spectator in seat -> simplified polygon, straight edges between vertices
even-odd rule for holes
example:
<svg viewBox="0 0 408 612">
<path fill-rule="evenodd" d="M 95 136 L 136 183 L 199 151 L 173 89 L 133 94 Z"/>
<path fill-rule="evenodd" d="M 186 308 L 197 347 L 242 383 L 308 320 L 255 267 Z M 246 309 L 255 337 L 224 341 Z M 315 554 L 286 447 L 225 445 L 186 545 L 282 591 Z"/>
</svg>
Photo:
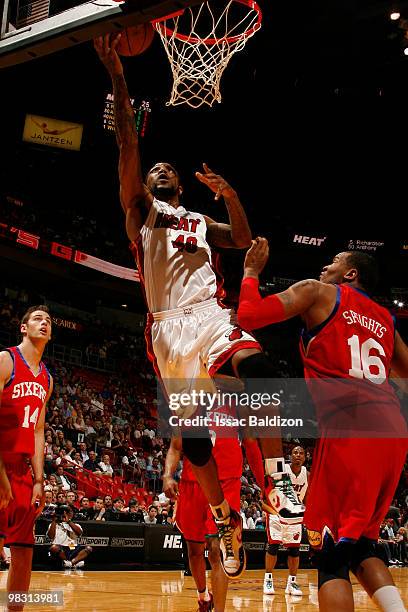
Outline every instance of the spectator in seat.
<svg viewBox="0 0 408 612">
<path fill-rule="evenodd" d="M 52 545 L 50 548 L 50 554 L 61 559 L 65 568 L 80 568 L 84 566 L 84 561 L 92 551 L 91 546 L 82 546 L 78 545 L 78 537 L 82 535 L 82 529 L 80 525 L 72 521 L 73 515 L 72 509 L 67 506 L 61 506 L 54 515 L 51 523 L 48 528 L 47 533 L 48 537 L 52 540 Z"/>
<path fill-rule="evenodd" d="M 113 507 L 112 496 L 108 494 L 107 496 L 106 494 L 103 500 L 105 511 L 111 510 Z"/>
<path fill-rule="evenodd" d="M 83 520 L 88 520 L 93 518 L 93 511 L 90 505 L 90 501 L 88 497 L 85 496 L 81 498 L 80 504 L 77 517 L 79 521 L 79 514 Z"/>
<path fill-rule="evenodd" d="M 94 505 L 92 509 L 93 511 L 93 515 L 92 520 L 103 521 L 105 521 L 105 509 L 103 499 L 102 497 L 97 497 L 95 501 Z"/>
<path fill-rule="evenodd" d="M 111 509 L 107 509 L 105 513 L 105 517 L 107 521 L 112 520 L 116 520 L 117 516 L 116 515 L 123 512 L 125 505 L 124 501 L 122 498 L 118 497 L 113 500 L 113 504 Z"/>
<path fill-rule="evenodd" d="M 397 532 L 396 537 L 397 546 L 398 552 L 398 558 L 403 565 L 407 566 L 408 562 L 408 532 L 404 527 L 400 527 Z"/>
<path fill-rule="evenodd" d="M 79 442 L 79 450 L 81 457 L 83 465 L 89 458 L 89 457 L 86 444 L 85 442 L 81 442 L 80 444 Z"/>
<path fill-rule="evenodd" d="M 67 503 L 73 511 L 74 515 L 77 510 L 77 494 L 73 491 L 68 491 L 66 494 L 66 501 Z"/>
<path fill-rule="evenodd" d="M 113 475 L 113 469 L 111 464 L 110 463 L 110 457 L 107 453 L 102 456 L 102 460 L 99 464 L 100 470 L 101 468 L 102 475 L 110 477 L 114 476 Z"/>
<path fill-rule="evenodd" d="M 148 524 L 157 524 L 157 516 L 158 512 L 156 507 L 152 505 L 148 508 L 148 513 L 146 517 L 145 518 L 145 523 Z"/>
<path fill-rule="evenodd" d="M 42 517 L 47 518 L 51 518 L 55 511 L 56 505 L 56 503 L 54 503 L 55 499 L 52 491 L 45 491 L 45 504 L 41 514 Z"/>
<path fill-rule="evenodd" d="M 97 459 L 95 451 L 90 450 L 88 454 L 89 454 L 89 458 L 86 462 L 85 460 L 83 467 L 88 470 L 100 475 L 102 473 L 100 468 Z"/>
<path fill-rule="evenodd" d="M 66 505 L 66 497 L 65 493 L 61 492 L 58 492 L 56 496 L 56 502 L 57 506 Z"/>
<path fill-rule="evenodd" d="M 56 484 L 60 487 L 61 487 L 63 491 L 67 491 L 71 489 L 71 484 L 70 482 L 64 473 L 64 469 L 62 465 L 58 465 L 56 472 L 54 475 L 56 478 Z"/>
</svg>

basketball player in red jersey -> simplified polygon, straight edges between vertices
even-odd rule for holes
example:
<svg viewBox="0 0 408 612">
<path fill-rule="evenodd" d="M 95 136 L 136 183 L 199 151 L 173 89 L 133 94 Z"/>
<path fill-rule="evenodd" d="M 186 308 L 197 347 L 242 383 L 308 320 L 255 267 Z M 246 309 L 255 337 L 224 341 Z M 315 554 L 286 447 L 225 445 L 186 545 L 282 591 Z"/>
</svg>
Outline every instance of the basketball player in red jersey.
<svg viewBox="0 0 408 612">
<path fill-rule="evenodd" d="M 135 121 L 121 62 L 116 50 L 120 36 L 107 35 L 95 40 L 95 47 L 112 80 L 114 96 L 115 128 L 119 152 L 120 199 L 126 218 L 126 229 L 137 264 L 149 311 L 148 324 L 148 353 L 169 397 L 199 390 L 212 395 L 217 391 L 211 377 L 223 367 L 229 367 L 229 374 L 245 379 L 274 377 L 273 369 L 255 339 L 236 325 L 231 312 L 220 304 L 223 292 L 215 273 L 217 263 L 211 247 L 245 249 L 251 243 L 251 234 L 244 210 L 234 189 L 220 176 L 216 174 L 204 163 L 204 173 L 196 173 L 196 177 L 214 193 L 216 202 L 223 196 L 229 216 L 229 224 L 218 223 L 206 216 L 185 210 L 180 201 L 182 188 L 178 174 L 170 163 L 157 162 L 147 174 L 146 185 L 143 180 Z M 242 520 L 238 512 L 231 512 L 219 483 L 208 430 L 203 429 L 201 437 L 193 439 L 183 436 L 183 452 L 189 459 L 218 523 L 224 569 L 229 576 L 238 577 L 243 570 L 245 557 L 241 539 Z M 283 469 L 284 463 L 280 432 L 261 441 L 267 475 L 271 477 L 266 488 L 266 502 L 274 512 L 285 516 L 287 520 L 297 521 L 302 518 L 304 509 L 294 494 L 289 479 Z M 178 417 L 189 418 L 198 408 L 191 405 L 178 412 Z"/>
<path fill-rule="evenodd" d="M 268 258 L 268 242 L 263 238 L 258 238 L 247 253 L 241 291 L 238 318 L 243 328 L 252 329 L 301 315 L 305 324 L 300 344 L 305 374 L 316 408 L 321 434 L 314 456 L 305 520 L 311 545 L 319 549 L 319 604 L 322 611 L 352 612 L 354 605 L 348 569 L 353 571 L 364 588 L 382 611 L 402 612 L 405 608 L 388 570 L 376 554 L 375 544 L 378 537 L 380 525 L 391 503 L 404 463 L 408 447 L 407 425 L 401 413 L 399 401 L 388 380 L 390 369 L 396 379 L 408 379 L 408 348 L 395 330 L 393 318 L 389 311 L 371 300 L 367 292 L 374 291 L 378 275 L 375 260 L 363 252 L 343 252 L 335 256 L 332 263 L 323 268 L 319 281 L 307 280 L 295 284 L 285 291 L 262 299 L 258 290 L 258 277 Z M 375 468 L 367 472 L 366 459 L 368 455 L 375 457 Z"/>
<path fill-rule="evenodd" d="M 182 437 L 173 437 L 166 458 L 163 480 L 163 489 L 167 496 L 177 500 L 176 515 L 176 523 L 187 543 L 190 567 L 197 589 L 199 612 L 208 612 L 213 609 L 217 612 L 224 612 L 228 586 L 228 579 L 222 568 L 217 528 L 214 519 L 201 488 L 196 479 L 190 463 L 184 456 L 180 485 L 174 480 L 173 475 L 182 456 Z M 214 423 L 210 428 L 213 446 L 213 456 L 217 466 L 218 474 L 223 493 L 231 508 L 239 513 L 240 503 L 241 479 L 243 464 L 241 447 L 238 438 L 238 433 L 235 428 L 231 428 L 231 437 L 226 437 L 225 427 L 219 427 Z M 211 571 L 212 592 L 208 592 L 206 581 L 206 567 L 204 553 L 207 545 Z M 233 415 L 232 410 L 224 408 L 216 410 L 217 415 Z"/>
<path fill-rule="evenodd" d="M 47 306 L 36 306 L 28 309 L 21 321 L 20 328 L 23 339 L 19 345 L 0 352 L 0 389 L 1 395 L 0 418 L 0 549 L 6 544 L 11 550 L 11 562 L 7 585 L 8 592 L 27 592 L 30 584 L 34 538 L 34 522 L 44 506 L 45 500 L 43 487 L 44 439 L 45 406 L 52 392 L 52 379 L 47 369 L 41 360 L 45 347 L 51 337 L 51 318 Z M 24 606 L 13 604 L 8 607 L 13 610 L 22 610 Z"/>
</svg>

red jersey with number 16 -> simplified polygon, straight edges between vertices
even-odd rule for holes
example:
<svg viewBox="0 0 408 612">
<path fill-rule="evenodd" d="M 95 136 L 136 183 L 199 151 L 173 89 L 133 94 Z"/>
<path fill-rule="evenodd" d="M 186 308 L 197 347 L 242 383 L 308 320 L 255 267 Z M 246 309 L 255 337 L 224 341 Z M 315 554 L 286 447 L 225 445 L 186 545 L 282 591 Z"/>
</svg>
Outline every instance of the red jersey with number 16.
<svg viewBox="0 0 408 612">
<path fill-rule="evenodd" d="M 304 365 L 305 378 L 317 409 L 317 415 L 323 425 L 337 425 L 358 433 L 364 431 L 378 430 L 378 434 L 383 433 L 398 433 L 400 438 L 406 435 L 407 427 L 401 414 L 399 401 L 388 379 L 394 348 L 395 327 L 393 318 L 389 311 L 372 300 L 362 291 L 342 283 L 337 288 L 337 299 L 334 309 L 326 321 L 312 329 L 303 331 L 300 343 L 300 350 Z"/>
<path fill-rule="evenodd" d="M 17 346 L 6 349 L 13 359 L 13 371 L 10 379 L 5 385 L 1 396 L 0 415 L 0 448 L 2 453 L 24 454 L 33 457 L 35 449 L 34 431 L 50 387 L 50 375 L 45 365 L 41 362 L 37 376 L 34 375 Z"/>
</svg>

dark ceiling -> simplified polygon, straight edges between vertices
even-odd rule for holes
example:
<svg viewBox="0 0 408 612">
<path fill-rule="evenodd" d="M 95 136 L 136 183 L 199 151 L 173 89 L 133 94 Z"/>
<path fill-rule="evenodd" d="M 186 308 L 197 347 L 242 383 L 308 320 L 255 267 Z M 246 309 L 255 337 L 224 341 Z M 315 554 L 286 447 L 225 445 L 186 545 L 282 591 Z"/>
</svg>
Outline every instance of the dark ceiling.
<svg viewBox="0 0 408 612">
<path fill-rule="evenodd" d="M 215 205 L 203 186 L 196 184 L 194 173 L 203 160 L 226 177 L 238 189 L 255 233 L 261 233 L 270 238 L 273 258 L 269 272 L 296 278 L 315 275 L 331 252 L 345 247 L 350 239 L 386 241 L 380 253 L 390 285 L 406 287 L 406 259 L 400 245 L 408 236 L 403 220 L 406 198 L 405 177 L 408 58 L 403 55 L 404 17 L 408 19 L 408 2 L 400 3 L 402 19 L 393 23 L 389 17 L 391 2 L 361 1 L 264 2 L 260 2 L 264 15 L 263 27 L 248 43 L 245 49 L 231 60 L 222 80 L 223 103 L 204 110 L 166 107 L 171 77 L 167 59 L 159 39 L 141 56 L 124 60 L 130 93 L 137 98 L 150 100 L 153 108 L 149 129 L 141 144 L 145 168 L 158 159 L 167 159 L 177 166 L 185 184 L 187 206 L 223 219 L 223 206 Z M 3 162 L 0 170 L 1 192 L 25 196 L 33 206 L 49 207 L 50 219 L 62 207 L 90 214 L 111 231 L 114 240 L 124 240 L 116 174 L 116 145 L 113 137 L 102 130 L 103 99 L 110 89 L 108 77 L 89 43 L 0 72 Z M 78 154 L 35 149 L 20 142 L 26 112 L 84 123 L 83 150 Z M 327 235 L 326 249 L 294 248 L 292 241 L 295 233 L 312 236 Z"/>
</svg>

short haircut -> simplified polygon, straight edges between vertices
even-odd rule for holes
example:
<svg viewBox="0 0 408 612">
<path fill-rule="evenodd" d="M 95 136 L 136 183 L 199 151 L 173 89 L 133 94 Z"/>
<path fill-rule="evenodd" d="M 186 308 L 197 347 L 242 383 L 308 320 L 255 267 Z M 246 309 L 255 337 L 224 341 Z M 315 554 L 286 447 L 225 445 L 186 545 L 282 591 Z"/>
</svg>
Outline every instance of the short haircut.
<svg viewBox="0 0 408 612">
<path fill-rule="evenodd" d="M 379 274 L 378 263 L 374 257 L 362 251 L 347 251 L 347 264 L 357 269 L 358 273 L 358 283 L 369 293 L 373 293 L 379 281 Z"/>
<path fill-rule="evenodd" d="M 29 319 L 31 314 L 36 311 L 42 311 L 47 313 L 50 314 L 50 313 L 49 309 L 47 305 L 42 304 L 42 305 L 33 306 L 28 309 L 23 316 L 21 320 L 20 325 L 27 323 Z"/>
<path fill-rule="evenodd" d="M 152 505 L 150 506 L 149 506 L 148 511 L 149 513 L 151 509 L 153 509 L 157 511 L 157 507 L 153 505 Z"/>
</svg>

